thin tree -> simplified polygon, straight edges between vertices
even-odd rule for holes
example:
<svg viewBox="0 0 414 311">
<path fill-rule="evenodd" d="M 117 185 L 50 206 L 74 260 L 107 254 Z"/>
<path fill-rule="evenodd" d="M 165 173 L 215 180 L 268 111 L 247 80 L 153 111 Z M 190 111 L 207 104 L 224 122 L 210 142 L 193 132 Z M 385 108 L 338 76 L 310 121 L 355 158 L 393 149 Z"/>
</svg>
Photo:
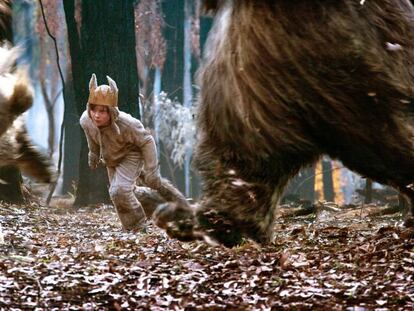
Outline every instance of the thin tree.
<svg viewBox="0 0 414 311">
<path fill-rule="evenodd" d="M 56 56 L 54 43 L 49 36 L 46 30 L 45 23 L 42 12 L 38 12 L 37 21 L 37 30 L 39 38 L 39 48 L 40 52 L 39 63 L 38 79 L 43 98 L 43 101 L 48 121 L 48 152 L 51 159 L 55 151 L 56 139 L 56 125 L 55 106 L 58 99 L 62 92 L 58 68 L 56 62 Z M 58 2 L 50 0 L 42 0 L 42 4 L 44 8 L 43 12 L 49 27 L 53 32 L 53 36 L 56 38 L 63 38 L 61 23 L 62 13 Z M 58 53 L 63 56 L 64 52 L 62 48 L 62 44 L 58 45 Z"/>
</svg>

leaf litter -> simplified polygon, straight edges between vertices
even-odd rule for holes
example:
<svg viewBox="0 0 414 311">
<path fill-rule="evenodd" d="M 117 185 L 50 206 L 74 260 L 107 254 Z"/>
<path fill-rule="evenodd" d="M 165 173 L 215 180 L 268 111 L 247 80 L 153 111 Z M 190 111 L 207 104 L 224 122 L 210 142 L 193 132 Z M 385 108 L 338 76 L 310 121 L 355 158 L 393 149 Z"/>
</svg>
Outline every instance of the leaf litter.
<svg viewBox="0 0 414 311">
<path fill-rule="evenodd" d="M 373 217 L 305 217 L 279 218 L 275 225 L 275 239 L 272 244 L 261 247 L 250 241 L 231 249 L 198 242 L 184 243 L 168 238 L 165 233 L 150 224 L 146 233 L 127 233 L 122 231 L 112 206 L 104 206 L 74 210 L 66 208 L 49 208 L 35 204 L 24 206 L 2 204 L 0 208 L 0 308 L 14 310 L 168 310 L 240 310 L 303 309 L 340 310 L 414 310 L 414 231 L 403 227 L 400 215 Z"/>
</svg>

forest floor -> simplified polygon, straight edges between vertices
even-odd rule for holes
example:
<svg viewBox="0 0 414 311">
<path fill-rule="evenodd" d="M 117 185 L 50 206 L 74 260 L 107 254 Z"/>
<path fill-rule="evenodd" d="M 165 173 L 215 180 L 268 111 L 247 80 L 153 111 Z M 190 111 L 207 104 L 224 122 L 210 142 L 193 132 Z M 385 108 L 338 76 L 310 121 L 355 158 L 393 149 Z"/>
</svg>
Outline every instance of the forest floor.
<svg viewBox="0 0 414 311">
<path fill-rule="evenodd" d="M 2 204 L 0 208 L 0 310 L 138 310 L 268 310 L 272 309 L 307 310 L 414 310 L 414 231 L 403 227 L 399 215 L 370 217 L 364 208 L 355 208 L 337 213 L 320 212 L 316 215 L 278 219 L 275 228 L 275 242 L 262 248 L 247 240 L 243 245 L 230 249 L 219 246 L 211 246 L 202 242 L 182 243 L 167 237 L 164 233 L 150 224 L 147 233 L 134 234 L 122 232 L 112 206 L 92 207 L 76 210 L 64 206 L 46 207 L 35 204 L 20 206 Z"/>
</svg>

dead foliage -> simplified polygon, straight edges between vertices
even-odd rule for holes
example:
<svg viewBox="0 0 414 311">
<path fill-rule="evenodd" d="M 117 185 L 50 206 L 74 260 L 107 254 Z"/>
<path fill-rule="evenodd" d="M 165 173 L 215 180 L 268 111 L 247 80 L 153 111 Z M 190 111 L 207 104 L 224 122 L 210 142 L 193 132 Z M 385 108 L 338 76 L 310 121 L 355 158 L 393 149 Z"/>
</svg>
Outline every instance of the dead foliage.
<svg viewBox="0 0 414 311">
<path fill-rule="evenodd" d="M 302 309 L 325 310 L 406 310 L 414 308 L 414 230 L 402 228 L 398 215 L 375 217 L 369 217 L 354 210 L 354 214 L 350 217 L 326 208 L 310 217 L 279 218 L 275 226 L 275 241 L 264 248 L 248 241 L 231 249 L 199 242 L 183 243 L 167 238 L 163 232 L 151 225 L 146 233 L 124 233 L 115 218 L 116 214 L 111 206 L 97 206 L 74 211 L 57 203 L 53 209 L 33 204 L 28 206 L 0 205 L 1 232 L 0 237 L 0 308 L 49 310 L 54 309 L 89 310 L 103 309 L 124 310 L 144 309 L 153 310 L 239 310 Z"/>
</svg>

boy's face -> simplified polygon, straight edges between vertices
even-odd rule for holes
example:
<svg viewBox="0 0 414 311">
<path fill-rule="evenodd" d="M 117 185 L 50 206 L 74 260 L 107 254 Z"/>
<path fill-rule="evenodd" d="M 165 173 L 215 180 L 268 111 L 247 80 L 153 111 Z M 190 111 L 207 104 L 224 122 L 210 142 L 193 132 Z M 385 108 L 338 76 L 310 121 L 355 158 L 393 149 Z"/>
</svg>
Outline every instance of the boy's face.
<svg viewBox="0 0 414 311">
<path fill-rule="evenodd" d="M 99 105 L 91 105 L 90 110 L 90 116 L 97 127 L 104 127 L 109 125 L 110 123 L 110 115 L 107 106 Z"/>
</svg>

